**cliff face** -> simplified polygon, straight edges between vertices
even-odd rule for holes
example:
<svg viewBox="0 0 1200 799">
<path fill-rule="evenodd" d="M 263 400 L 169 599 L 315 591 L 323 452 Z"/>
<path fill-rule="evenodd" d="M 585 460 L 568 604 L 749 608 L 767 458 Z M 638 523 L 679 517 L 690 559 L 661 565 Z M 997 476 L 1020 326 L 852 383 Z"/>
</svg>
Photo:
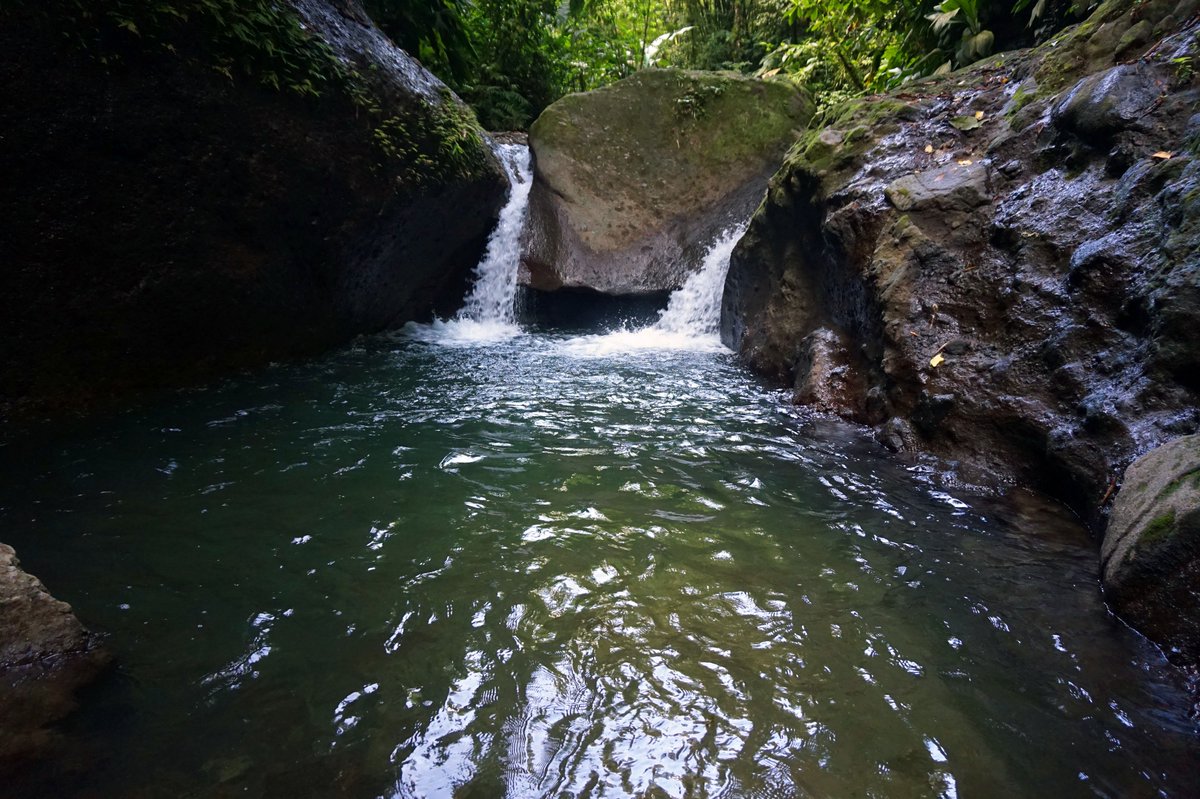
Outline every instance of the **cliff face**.
<svg viewBox="0 0 1200 799">
<path fill-rule="evenodd" d="M 168 47 L 151 48 L 148 34 L 114 30 L 79 44 L 63 35 L 77 25 L 62 12 L 19 3 L 5 10 L 0 38 L 5 57 L 0 65 L 0 209 L 0 409 L 36 411 L 104 404 L 147 389 L 194 382 L 240 367 L 317 351 L 362 334 L 428 315 L 438 303 L 456 303 L 506 194 L 506 182 L 470 112 L 432 76 L 375 29 L 354 0 L 291 0 L 279 8 L 291 33 L 319 46 L 325 83 L 298 90 L 264 85 L 255 63 L 210 58 L 212 35 L 195 15 L 175 31 Z"/>
<path fill-rule="evenodd" d="M 1196 2 L 1109 0 L 1084 24 L 1036 50 L 1002 55 L 964 72 L 915 84 L 894 95 L 857 101 L 829 115 L 794 147 L 732 259 L 723 308 L 723 337 L 756 369 L 795 385 L 795 400 L 872 425 L 890 449 L 931 451 L 956 461 L 968 481 L 1023 481 L 1059 497 L 1099 528 L 1129 462 L 1164 441 L 1197 431 L 1200 421 L 1200 159 L 1196 155 L 1200 132 Z"/>
<path fill-rule="evenodd" d="M 677 289 L 713 239 L 730 225 L 743 222 L 760 201 L 767 181 L 800 129 L 811 119 L 813 105 L 806 93 L 789 84 L 748 79 L 738 75 L 651 69 L 590 93 L 570 95 L 549 106 L 531 128 L 529 141 L 537 160 L 532 192 L 530 229 L 522 257 L 521 283 L 543 292 L 578 289 L 612 295 L 645 295 Z"/>
</svg>

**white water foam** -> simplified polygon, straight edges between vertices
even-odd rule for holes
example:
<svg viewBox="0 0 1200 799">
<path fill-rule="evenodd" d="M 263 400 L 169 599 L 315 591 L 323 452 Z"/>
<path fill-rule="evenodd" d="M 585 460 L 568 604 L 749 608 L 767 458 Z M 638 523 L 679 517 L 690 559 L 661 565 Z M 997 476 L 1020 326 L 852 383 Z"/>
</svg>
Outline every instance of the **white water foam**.
<svg viewBox="0 0 1200 799">
<path fill-rule="evenodd" d="M 574 354 L 604 356 L 635 350 L 667 349 L 672 350 L 717 351 L 725 349 L 719 338 L 721 303 L 726 278 L 733 249 L 746 230 L 747 224 L 743 223 L 725 231 L 710 245 L 699 270 L 689 276 L 683 285 L 670 296 L 667 307 L 654 325 L 635 330 L 621 330 L 602 335 L 584 336 L 572 339 L 563 346 Z"/>
<path fill-rule="evenodd" d="M 486 252 L 474 270 L 475 279 L 473 287 L 462 308 L 452 320 L 436 320 L 430 325 L 409 324 L 405 330 L 415 338 L 436 343 L 469 345 L 513 338 L 522 332 L 515 320 L 515 303 L 520 252 L 520 239 L 527 214 L 529 193 L 532 185 L 531 155 L 528 147 L 520 144 L 499 144 L 495 150 L 510 180 L 510 194 L 487 244 Z"/>
</svg>

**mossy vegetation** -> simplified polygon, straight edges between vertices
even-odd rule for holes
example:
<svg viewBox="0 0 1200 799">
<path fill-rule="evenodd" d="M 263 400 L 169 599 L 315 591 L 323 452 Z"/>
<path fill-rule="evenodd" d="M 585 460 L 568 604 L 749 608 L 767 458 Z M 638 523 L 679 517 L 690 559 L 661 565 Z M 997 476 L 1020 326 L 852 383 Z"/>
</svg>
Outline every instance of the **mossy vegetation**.
<svg viewBox="0 0 1200 799">
<path fill-rule="evenodd" d="M 880 137 L 896 130 L 900 121 L 914 119 L 918 111 L 907 103 L 892 98 L 876 97 L 872 98 L 854 98 L 828 108 L 820 114 L 800 137 L 787 156 L 786 165 L 793 170 L 802 169 L 818 176 L 847 169 Z"/>
<path fill-rule="evenodd" d="M 372 131 L 376 144 L 396 171 L 399 181 L 407 185 L 419 187 L 457 178 L 467 178 L 485 168 L 485 146 L 481 138 L 479 125 L 471 109 L 454 101 L 447 91 L 442 102 L 436 104 L 421 100 L 404 115 L 392 115 L 381 120 Z"/>
<path fill-rule="evenodd" d="M 1177 478 L 1167 485 L 1160 496 L 1165 497 L 1169 497 L 1181 489 L 1190 484 L 1194 487 L 1200 487 L 1200 468 L 1186 473 Z"/>
<path fill-rule="evenodd" d="M 1175 527 L 1176 513 L 1173 508 L 1154 518 L 1148 525 L 1139 540 L 1139 545 L 1158 543 L 1170 537 Z"/>
<path fill-rule="evenodd" d="M 344 82 L 351 76 L 326 43 L 306 31 L 291 7 L 273 0 L 69 0 L 47 3 L 36 0 L 10 0 L 6 10 L 38 14 L 59 28 L 63 36 L 103 64 L 112 65 L 127 61 L 134 53 L 150 51 L 168 54 L 199 63 L 231 79 L 247 78 L 275 89 L 317 97 L 332 81 Z"/>
<path fill-rule="evenodd" d="M 364 136 L 379 150 L 379 167 L 394 170 L 398 189 L 414 190 L 448 179 L 469 177 L 485 168 L 485 149 L 475 114 L 445 90 L 440 100 L 419 98 L 401 105 L 385 105 L 372 74 L 364 74 L 339 58 L 327 42 L 306 29 L 297 13 L 289 5 L 273 0 L 75 0 L 49 6 L 32 0 L 16 0 L 6 9 L 36 15 L 61 30 L 67 39 L 106 68 L 145 68 L 134 60 L 148 54 L 182 60 L 220 74 L 232 82 L 248 81 L 281 93 L 348 103 L 354 108 L 346 115 L 362 119 Z"/>
</svg>

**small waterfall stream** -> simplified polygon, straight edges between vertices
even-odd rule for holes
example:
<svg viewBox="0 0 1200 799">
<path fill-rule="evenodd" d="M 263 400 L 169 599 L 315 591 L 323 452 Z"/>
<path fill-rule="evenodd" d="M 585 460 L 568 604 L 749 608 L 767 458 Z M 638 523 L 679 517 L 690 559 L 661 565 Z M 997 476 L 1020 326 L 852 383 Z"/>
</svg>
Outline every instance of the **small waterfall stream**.
<svg viewBox="0 0 1200 799">
<path fill-rule="evenodd" d="M 498 144 L 495 151 L 510 181 L 510 193 L 488 242 L 484 255 L 475 267 L 473 288 L 453 320 L 437 320 L 431 325 L 409 324 L 406 329 L 416 338 L 448 344 L 468 344 L 508 339 L 521 333 L 515 318 L 515 304 L 520 253 L 520 239 L 527 215 L 529 196 L 532 185 L 532 160 L 529 148 L 522 144 Z"/>
<path fill-rule="evenodd" d="M 522 333 L 515 316 L 521 235 L 528 213 L 529 196 L 532 185 L 532 159 L 529 147 L 519 144 L 499 144 L 495 150 L 511 182 L 511 192 L 474 274 L 474 285 L 457 315 L 450 321 L 437 320 L 431 325 L 408 325 L 410 336 L 445 344 L 469 344 L 505 340 Z M 578 337 L 566 345 L 581 354 L 611 354 L 629 349 L 722 350 L 718 335 L 722 294 L 732 252 L 747 227 L 745 222 L 722 232 L 710 246 L 699 267 L 669 299 L 668 306 L 655 324 L 639 329 Z"/>
<path fill-rule="evenodd" d="M 606 356 L 637 350 L 673 350 L 720 351 L 725 349 L 719 338 L 719 329 L 722 295 L 732 252 L 745 231 L 747 222 L 726 229 L 709 247 L 698 270 L 689 276 L 681 287 L 670 295 L 667 307 L 653 325 L 637 329 L 619 330 L 608 334 L 584 336 L 573 339 L 564 346 L 576 354 Z"/>
<path fill-rule="evenodd" d="M 497 226 L 490 237 L 485 254 L 475 269 L 475 282 L 471 292 L 457 316 L 458 320 L 509 326 L 515 325 L 514 305 L 516 296 L 521 234 L 527 214 L 529 196 L 532 183 L 531 155 L 527 146 L 519 144 L 500 144 L 496 151 L 510 180 L 511 186 L 510 196 L 501 212 Z"/>
<path fill-rule="evenodd" d="M 710 245 L 699 270 L 688 277 L 683 286 L 670 296 L 668 304 L 654 328 L 666 333 L 708 338 L 718 336 L 723 291 L 731 256 L 734 248 L 746 230 L 746 222 L 725 231 Z"/>
</svg>

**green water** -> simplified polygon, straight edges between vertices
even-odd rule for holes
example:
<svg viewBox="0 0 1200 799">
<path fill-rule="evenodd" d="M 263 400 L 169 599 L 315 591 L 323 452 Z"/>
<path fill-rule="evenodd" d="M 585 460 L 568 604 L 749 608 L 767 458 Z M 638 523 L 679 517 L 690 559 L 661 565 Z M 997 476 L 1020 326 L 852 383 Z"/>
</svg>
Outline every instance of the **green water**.
<svg viewBox="0 0 1200 799">
<path fill-rule="evenodd" d="M 467 797 L 1130 796 L 1195 794 L 1199 748 L 1177 677 L 1148 645 L 1105 612 L 1096 581 L 1096 546 L 1068 517 L 1031 501 L 1013 504 L 945 486 L 930 469 L 889 458 L 856 429 L 808 418 L 745 374 L 727 352 L 645 351 L 547 335 L 454 347 L 396 336 L 371 339 L 320 361 L 274 368 L 132 412 L 1 448 L 0 537 L 93 629 L 103 632 L 118 664 L 63 727 L 55 757 L 23 774 L 4 795 L 116 797 L 241 796 Z"/>
</svg>

